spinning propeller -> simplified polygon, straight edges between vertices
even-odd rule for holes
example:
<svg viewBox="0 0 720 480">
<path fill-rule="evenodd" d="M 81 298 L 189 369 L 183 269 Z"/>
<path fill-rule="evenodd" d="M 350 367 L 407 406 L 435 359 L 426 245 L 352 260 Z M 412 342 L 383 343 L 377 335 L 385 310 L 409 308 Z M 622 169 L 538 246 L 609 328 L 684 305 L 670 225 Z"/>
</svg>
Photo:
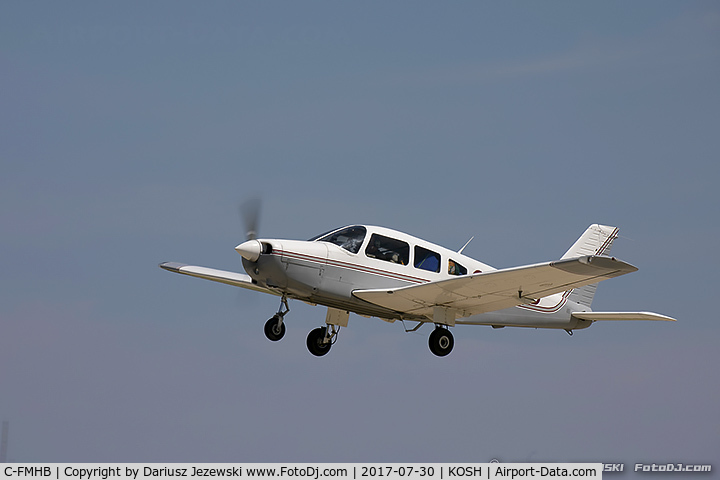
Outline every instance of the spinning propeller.
<svg viewBox="0 0 720 480">
<path fill-rule="evenodd" d="M 257 240 L 257 236 L 261 206 L 261 201 L 259 197 L 254 197 L 243 202 L 240 206 L 240 213 L 244 223 L 247 241 L 236 246 L 235 249 L 243 258 L 251 262 L 257 261 L 263 249 L 261 242 Z"/>
<path fill-rule="evenodd" d="M 259 221 L 261 206 L 261 199 L 258 197 L 253 197 L 243 202 L 240 206 L 240 213 L 243 219 L 246 232 L 246 236 L 247 240 L 255 240 L 257 236 Z"/>
</svg>

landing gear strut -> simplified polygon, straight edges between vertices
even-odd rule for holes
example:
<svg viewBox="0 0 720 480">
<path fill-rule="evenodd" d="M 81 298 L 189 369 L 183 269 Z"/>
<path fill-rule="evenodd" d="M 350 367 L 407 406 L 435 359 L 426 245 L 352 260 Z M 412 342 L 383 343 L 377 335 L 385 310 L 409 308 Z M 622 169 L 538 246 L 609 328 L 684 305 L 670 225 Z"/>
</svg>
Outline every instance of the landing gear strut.
<svg viewBox="0 0 720 480">
<path fill-rule="evenodd" d="M 349 312 L 347 311 L 329 307 L 327 313 L 325 321 L 326 325 L 313 330 L 308 334 L 307 341 L 307 347 L 311 354 L 318 356 L 322 356 L 328 353 L 332 345 L 337 339 L 338 334 L 341 327 L 347 327 L 348 324 Z"/>
<path fill-rule="evenodd" d="M 316 328 L 309 333 L 307 337 L 307 349 L 314 355 L 320 357 L 328 353 L 337 336 L 339 329 L 336 329 L 335 325 L 328 325 Z M 331 331 L 328 331 L 328 327 L 330 327 Z"/>
<path fill-rule="evenodd" d="M 285 325 L 283 321 L 285 315 L 290 311 L 286 296 L 283 295 L 282 297 L 280 306 L 277 313 L 265 323 L 264 332 L 267 338 L 272 341 L 279 341 L 285 335 L 286 329 Z"/>
<path fill-rule="evenodd" d="M 448 328 L 438 325 L 437 324 L 435 330 L 430 334 L 429 341 L 429 347 L 432 353 L 440 357 L 446 356 L 452 351 L 454 344 L 454 338 Z"/>
</svg>

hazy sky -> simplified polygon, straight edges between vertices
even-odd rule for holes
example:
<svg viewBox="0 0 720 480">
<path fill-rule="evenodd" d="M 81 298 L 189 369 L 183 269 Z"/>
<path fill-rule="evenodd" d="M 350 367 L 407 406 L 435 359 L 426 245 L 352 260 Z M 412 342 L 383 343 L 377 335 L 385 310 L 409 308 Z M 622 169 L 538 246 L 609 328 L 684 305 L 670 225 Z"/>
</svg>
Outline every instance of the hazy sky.
<svg viewBox="0 0 720 480">
<path fill-rule="evenodd" d="M 3 2 L 0 6 L 0 260 L 0 419 L 10 420 L 9 458 L 17 461 L 372 462 L 600 461 L 713 463 L 720 470 L 720 326 L 716 307 L 720 194 L 720 7 L 717 2 L 623 2 L 133 2 L 111 3 Z M 354 316 L 327 357 L 315 358 L 305 350 L 306 333 L 323 323 L 326 310 L 292 301 L 286 338 L 276 344 L 264 339 L 263 324 L 277 309 L 277 298 L 161 271 L 158 262 L 177 261 L 241 271 L 241 259 L 232 248 L 244 238 L 237 205 L 253 194 L 264 198 L 260 236 L 303 239 L 337 226 L 363 222 L 396 228 L 456 249 L 475 236 L 465 253 L 500 268 L 559 258 L 591 222 L 621 227 L 612 254 L 639 267 L 639 272 L 601 284 L 593 306 L 597 310 L 647 310 L 677 317 L 679 322 L 607 322 L 569 336 L 562 331 L 458 326 L 454 352 L 436 359 L 426 346 L 430 326 L 406 335 L 400 325 Z"/>
</svg>

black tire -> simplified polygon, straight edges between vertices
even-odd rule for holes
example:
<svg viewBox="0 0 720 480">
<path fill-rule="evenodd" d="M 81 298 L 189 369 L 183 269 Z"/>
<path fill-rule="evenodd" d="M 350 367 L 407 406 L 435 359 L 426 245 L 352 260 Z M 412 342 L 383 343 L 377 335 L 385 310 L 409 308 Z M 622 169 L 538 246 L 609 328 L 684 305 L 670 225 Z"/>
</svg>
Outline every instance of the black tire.
<svg viewBox="0 0 720 480">
<path fill-rule="evenodd" d="M 272 341 L 278 341 L 284 337 L 286 330 L 284 322 L 278 325 L 280 319 L 276 315 L 266 322 L 264 328 L 264 332 L 267 338 Z"/>
<path fill-rule="evenodd" d="M 429 341 L 429 348 L 434 355 L 441 357 L 448 355 L 452 351 L 454 344 L 454 339 L 452 333 L 446 328 L 438 327 L 430 334 Z"/>
<path fill-rule="evenodd" d="M 324 355 L 328 353 L 331 346 L 331 342 L 323 343 L 327 331 L 327 327 L 319 327 L 309 332 L 307 339 L 307 347 L 311 354 L 319 357 Z"/>
</svg>

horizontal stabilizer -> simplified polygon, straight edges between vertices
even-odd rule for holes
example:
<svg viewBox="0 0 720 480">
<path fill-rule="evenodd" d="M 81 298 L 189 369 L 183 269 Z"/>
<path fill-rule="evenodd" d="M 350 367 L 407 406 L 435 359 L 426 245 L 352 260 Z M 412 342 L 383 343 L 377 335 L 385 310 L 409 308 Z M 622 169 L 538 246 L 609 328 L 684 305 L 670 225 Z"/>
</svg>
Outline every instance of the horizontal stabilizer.
<svg viewBox="0 0 720 480">
<path fill-rule="evenodd" d="M 251 277 L 246 274 L 220 270 L 206 267 L 189 265 L 180 263 L 171 262 L 159 263 L 159 267 L 172 272 L 191 276 L 239 287 L 267 293 L 276 293 L 270 290 L 259 286 L 253 283 Z"/>
<path fill-rule="evenodd" d="M 571 315 L 576 318 L 591 321 L 629 321 L 640 320 L 663 321 L 676 321 L 676 319 L 660 314 L 649 312 L 576 312 Z"/>
</svg>

